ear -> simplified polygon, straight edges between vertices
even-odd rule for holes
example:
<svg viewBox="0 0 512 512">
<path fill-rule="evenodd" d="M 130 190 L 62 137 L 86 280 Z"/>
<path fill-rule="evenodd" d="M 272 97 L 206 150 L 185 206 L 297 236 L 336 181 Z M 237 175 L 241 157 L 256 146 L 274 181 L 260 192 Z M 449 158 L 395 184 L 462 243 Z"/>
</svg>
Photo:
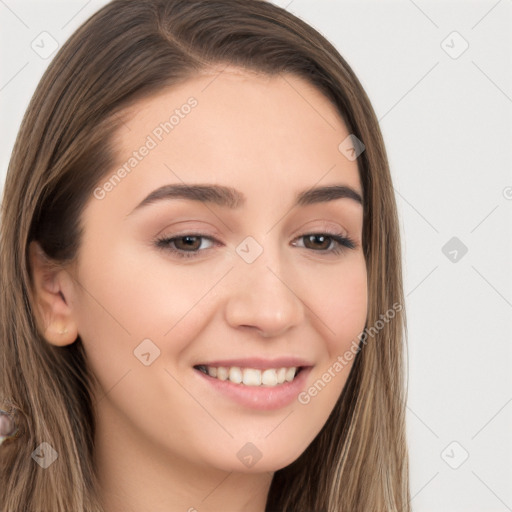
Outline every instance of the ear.
<svg viewBox="0 0 512 512">
<path fill-rule="evenodd" d="M 70 300 L 73 287 L 72 281 L 67 270 L 49 259 L 37 241 L 32 241 L 29 245 L 29 257 L 31 272 L 33 294 L 35 301 L 35 314 L 38 327 L 43 337 L 50 343 L 57 346 L 63 346 L 73 343 L 78 335 L 77 325 L 74 319 Z"/>
</svg>

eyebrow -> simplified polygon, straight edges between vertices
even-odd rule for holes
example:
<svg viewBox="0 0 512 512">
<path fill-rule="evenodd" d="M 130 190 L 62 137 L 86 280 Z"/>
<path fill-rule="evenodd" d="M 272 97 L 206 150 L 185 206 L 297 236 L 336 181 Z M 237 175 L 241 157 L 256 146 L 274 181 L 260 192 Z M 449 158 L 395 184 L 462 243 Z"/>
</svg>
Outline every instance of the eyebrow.
<svg viewBox="0 0 512 512">
<path fill-rule="evenodd" d="M 246 201 L 245 195 L 241 192 L 231 187 L 213 184 L 196 184 L 192 185 L 182 184 L 172 184 L 163 186 L 153 191 L 138 204 L 128 215 L 130 215 L 145 206 L 162 200 L 181 199 L 193 200 L 205 203 L 210 203 L 232 209 L 237 209 L 244 205 Z M 363 201 L 361 196 L 356 190 L 346 185 L 332 185 L 307 189 L 299 192 L 296 196 L 294 206 L 306 206 L 346 198 L 353 200 L 362 205 Z"/>
</svg>

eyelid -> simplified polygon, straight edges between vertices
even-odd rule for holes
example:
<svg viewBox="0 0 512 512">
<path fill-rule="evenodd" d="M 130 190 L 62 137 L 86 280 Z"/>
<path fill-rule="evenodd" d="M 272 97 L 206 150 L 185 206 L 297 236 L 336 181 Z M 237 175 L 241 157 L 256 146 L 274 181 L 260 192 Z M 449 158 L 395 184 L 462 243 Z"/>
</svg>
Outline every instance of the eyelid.
<svg viewBox="0 0 512 512">
<path fill-rule="evenodd" d="M 319 233 L 326 233 L 335 234 L 340 236 L 349 237 L 348 231 L 345 227 L 340 224 L 336 222 L 323 220 L 324 219 L 313 219 L 303 224 L 297 229 L 292 233 L 292 236 L 304 236 L 308 234 Z M 307 225 L 315 223 L 310 229 Z"/>
<path fill-rule="evenodd" d="M 193 219 L 193 220 L 175 222 L 164 227 L 155 235 L 155 238 L 160 237 L 162 232 L 165 232 L 169 230 L 173 230 L 172 235 L 168 235 L 173 237 L 182 236 L 190 234 L 209 236 L 216 237 L 220 237 L 221 234 L 216 227 L 208 222 Z M 208 231 L 211 230 L 211 234 L 205 234 L 205 231 Z M 203 226 L 197 228 L 198 224 Z M 188 226 L 192 224 L 192 228 Z M 175 233 L 174 230 L 178 230 Z"/>
</svg>

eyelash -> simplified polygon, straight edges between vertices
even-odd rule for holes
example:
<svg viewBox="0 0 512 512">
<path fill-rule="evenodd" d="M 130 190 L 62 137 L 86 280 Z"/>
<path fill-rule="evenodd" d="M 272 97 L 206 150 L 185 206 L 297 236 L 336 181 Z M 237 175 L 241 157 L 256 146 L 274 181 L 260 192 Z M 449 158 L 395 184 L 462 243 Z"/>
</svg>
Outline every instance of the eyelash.
<svg viewBox="0 0 512 512">
<path fill-rule="evenodd" d="M 195 258 L 199 252 L 203 252 L 204 250 L 184 251 L 180 249 L 172 248 L 170 244 L 179 239 L 189 237 L 203 238 L 215 242 L 214 238 L 198 233 L 186 233 L 182 235 L 171 237 L 163 237 L 155 240 L 155 245 L 159 248 L 167 250 L 174 254 L 180 258 Z M 347 249 L 353 249 L 356 247 L 356 243 L 349 237 L 344 236 L 340 233 L 320 232 L 315 233 L 309 233 L 299 236 L 298 239 L 313 236 L 326 236 L 337 244 L 334 249 L 326 250 L 318 250 L 310 249 L 310 251 L 337 255 L 342 253 Z"/>
</svg>

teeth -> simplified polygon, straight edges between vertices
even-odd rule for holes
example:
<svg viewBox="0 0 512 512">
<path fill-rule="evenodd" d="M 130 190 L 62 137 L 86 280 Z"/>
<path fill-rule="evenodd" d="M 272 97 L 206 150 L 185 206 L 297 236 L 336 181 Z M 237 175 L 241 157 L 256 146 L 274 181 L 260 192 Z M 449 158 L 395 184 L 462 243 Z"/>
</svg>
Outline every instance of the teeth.
<svg viewBox="0 0 512 512">
<path fill-rule="evenodd" d="M 202 365 L 197 368 L 212 377 L 222 380 L 228 380 L 231 382 L 248 386 L 274 386 L 293 381 L 297 373 L 297 367 L 259 370 L 261 369 L 233 367 L 209 367 Z"/>
<path fill-rule="evenodd" d="M 228 369 L 224 367 L 218 367 L 217 370 L 217 375 L 216 377 L 221 380 L 227 380 L 229 375 Z"/>
<path fill-rule="evenodd" d="M 262 381 L 262 371 L 255 369 L 249 369 L 251 368 L 243 370 L 243 381 L 242 379 L 243 384 L 251 386 L 260 386 Z M 230 379 L 231 381 L 231 376 Z"/>
<path fill-rule="evenodd" d="M 285 377 L 286 381 L 290 382 L 291 381 L 294 379 L 295 373 L 296 368 L 290 368 L 286 370 Z"/>
<path fill-rule="evenodd" d="M 278 376 L 276 371 L 272 369 L 267 369 L 269 370 L 264 370 L 262 374 L 261 375 L 261 381 L 263 385 L 270 386 L 274 386 L 278 384 Z"/>
<path fill-rule="evenodd" d="M 241 369 L 237 367 L 231 367 L 229 370 L 229 379 L 230 381 L 238 384 L 242 382 L 243 381 L 243 377 Z"/>
</svg>

